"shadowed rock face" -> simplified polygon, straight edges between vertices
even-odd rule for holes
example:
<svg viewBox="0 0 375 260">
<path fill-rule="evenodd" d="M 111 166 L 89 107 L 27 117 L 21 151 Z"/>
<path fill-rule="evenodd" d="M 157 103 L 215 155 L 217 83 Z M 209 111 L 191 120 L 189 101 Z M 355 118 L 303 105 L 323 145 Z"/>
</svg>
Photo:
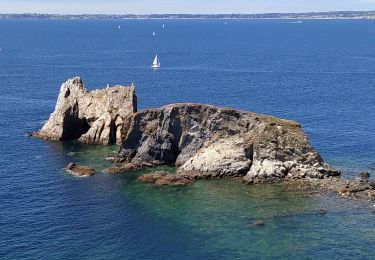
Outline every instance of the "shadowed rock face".
<svg viewBox="0 0 375 260">
<path fill-rule="evenodd" d="M 127 87 L 117 86 L 89 92 L 84 86 L 80 78 L 76 77 L 67 81 L 61 86 L 55 110 L 50 117 L 41 130 L 33 133 L 34 136 L 45 139 L 54 140 L 78 139 L 81 143 L 98 144 L 106 144 L 120 142 L 121 131 L 123 119 L 137 110 L 136 101 L 135 90 L 134 86 Z"/>
<path fill-rule="evenodd" d="M 122 132 L 122 143 L 119 156 L 123 162 L 139 163 L 144 162 L 159 164 L 164 163 L 170 164 L 175 163 L 178 167 L 178 174 L 183 178 L 192 173 L 198 179 L 200 174 L 206 177 L 243 176 L 246 181 L 250 183 L 265 182 L 279 180 L 286 178 L 321 178 L 339 175 L 339 172 L 326 165 L 321 158 L 310 146 L 307 138 L 301 130 L 298 123 L 253 113 L 231 109 L 199 104 L 173 104 L 157 109 L 149 109 L 128 116 L 124 121 Z"/>
</svg>

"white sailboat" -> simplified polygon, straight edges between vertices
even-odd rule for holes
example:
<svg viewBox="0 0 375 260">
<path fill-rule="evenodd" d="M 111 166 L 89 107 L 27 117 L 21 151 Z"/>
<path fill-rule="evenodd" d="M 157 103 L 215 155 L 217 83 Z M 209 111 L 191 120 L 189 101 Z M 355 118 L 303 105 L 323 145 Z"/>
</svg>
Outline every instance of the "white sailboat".
<svg viewBox="0 0 375 260">
<path fill-rule="evenodd" d="M 154 36 L 157 34 L 154 32 L 151 34 Z"/>
<path fill-rule="evenodd" d="M 160 62 L 158 58 L 157 53 L 151 66 L 151 67 L 155 69 L 160 68 Z"/>
<path fill-rule="evenodd" d="M 162 24 L 162 28 L 165 28 L 165 24 Z"/>
<path fill-rule="evenodd" d="M 121 29 L 121 27 L 122 26 L 118 25 L 118 29 Z"/>
</svg>

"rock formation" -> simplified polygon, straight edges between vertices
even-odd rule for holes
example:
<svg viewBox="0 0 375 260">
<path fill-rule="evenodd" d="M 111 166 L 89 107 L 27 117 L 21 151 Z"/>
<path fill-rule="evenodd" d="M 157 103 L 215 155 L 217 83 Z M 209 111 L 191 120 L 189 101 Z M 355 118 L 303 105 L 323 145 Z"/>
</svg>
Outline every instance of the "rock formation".
<svg viewBox="0 0 375 260">
<path fill-rule="evenodd" d="M 173 182 L 180 176 L 183 180 L 212 177 L 244 176 L 245 181 L 251 183 L 278 181 L 287 178 L 324 178 L 328 176 L 338 176 L 339 172 L 329 167 L 311 147 L 299 124 L 293 121 L 283 120 L 263 115 L 226 108 L 197 104 L 171 104 L 158 109 L 150 109 L 129 115 L 124 121 L 122 132 L 122 143 L 118 158 L 123 162 L 137 164 L 144 162 L 152 164 L 175 164 L 178 168 L 176 177 L 174 177 Z M 170 179 L 169 175 L 157 173 L 145 179 L 155 182 L 164 183 L 162 179 L 166 182 Z"/>
<path fill-rule="evenodd" d="M 123 119 L 137 110 L 135 91 L 134 86 L 124 87 L 122 86 L 108 87 L 102 90 L 96 90 L 89 92 L 84 86 L 80 78 L 76 77 L 67 81 L 61 86 L 55 110 L 50 117 L 41 130 L 33 133 L 34 136 L 45 139 L 54 140 L 78 139 L 79 142 L 93 144 L 106 144 L 119 142 L 121 134 L 120 132 L 123 123 Z"/>
<path fill-rule="evenodd" d="M 95 171 L 91 167 L 85 166 L 79 166 L 74 163 L 70 163 L 65 169 L 66 169 L 66 171 L 77 177 L 88 177 L 94 175 Z"/>
<path fill-rule="evenodd" d="M 177 185 L 185 184 L 199 178 L 242 177 L 248 183 L 271 182 L 284 179 L 313 178 L 322 178 L 339 175 L 339 172 L 329 167 L 312 148 L 298 123 L 249 112 L 200 104 L 172 104 L 156 109 L 147 109 L 138 113 L 134 87 L 117 86 L 88 92 L 79 77 L 67 81 L 61 87 L 55 110 L 41 130 L 32 134 L 41 138 L 55 140 L 77 139 L 81 142 L 93 144 L 107 144 L 122 141 L 118 157 L 109 160 L 124 163 L 108 170 L 109 174 L 127 170 L 164 164 L 175 164 L 178 168 L 177 173 L 172 177 L 168 174 L 159 172 L 142 178 L 140 180 L 161 184 L 171 183 Z"/>
<path fill-rule="evenodd" d="M 79 77 L 66 81 L 61 87 L 55 110 L 41 130 L 31 134 L 37 137 L 52 140 L 76 139 L 80 142 L 94 144 L 120 143 L 120 150 L 117 157 L 108 157 L 107 160 L 117 164 L 106 171 L 110 173 L 115 173 L 166 164 L 176 164 L 177 170 L 176 174 L 160 171 L 140 176 L 138 180 L 159 185 L 168 185 L 179 186 L 188 184 L 197 179 L 231 177 L 241 177 L 247 183 L 261 183 L 285 180 L 283 186 L 310 191 L 329 191 L 345 196 L 375 198 L 375 181 L 369 180 L 370 174 L 363 171 L 356 180 L 347 180 L 335 177 L 341 174 L 328 166 L 312 148 L 298 123 L 259 114 L 232 109 L 200 104 L 172 104 L 156 109 L 148 109 L 138 112 L 134 86 L 125 87 L 121 86 L 109 87 L 102 90 L 87 91 Z M 70 163 L 65 169 L 73 175 L 81 177 L 91 176 L 95 171 L 91 168 Z"/>
</svg>

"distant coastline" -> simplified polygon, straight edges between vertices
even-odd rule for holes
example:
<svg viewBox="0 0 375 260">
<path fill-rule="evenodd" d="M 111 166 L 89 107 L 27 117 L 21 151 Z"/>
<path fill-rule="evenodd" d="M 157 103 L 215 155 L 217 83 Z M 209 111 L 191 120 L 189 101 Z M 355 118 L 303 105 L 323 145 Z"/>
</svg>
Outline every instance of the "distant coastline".
<svg viewBox="0 0 375 260">
<path fill-rule="evenodd" d="M 335 11 L 333 12 L 318 12 L 296 13 L 272 13 L 250 14 L 124 14 L 120 15 L 114 14 L 61 14 L 42 14 L 34 13 L 12 14 L 0 14 L 0 19 L 97 19 L 104 20 L 127 19 L 375 19 L 375 11 Z"/>
</svg>

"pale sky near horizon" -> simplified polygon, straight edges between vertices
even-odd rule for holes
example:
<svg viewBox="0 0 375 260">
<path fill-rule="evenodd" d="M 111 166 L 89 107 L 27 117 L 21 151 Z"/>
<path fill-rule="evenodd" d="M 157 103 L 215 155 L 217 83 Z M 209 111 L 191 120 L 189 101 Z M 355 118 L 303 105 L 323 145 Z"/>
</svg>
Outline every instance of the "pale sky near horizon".
<svg viewBox="0 0 375 260">
<path fill-rule="evenodd" d="M 358 10 L 375 10 L 375 0 L 202 0 L 111 0 L 0 0 L 0 13 L 48 13 L 71 14 L 93 13 L 114 14 L 126 14 L 130 13 L 137 14 L 166 13 L 258 13 L 281 12 L 300 12 L 323 11 Z"/>
</svg>

